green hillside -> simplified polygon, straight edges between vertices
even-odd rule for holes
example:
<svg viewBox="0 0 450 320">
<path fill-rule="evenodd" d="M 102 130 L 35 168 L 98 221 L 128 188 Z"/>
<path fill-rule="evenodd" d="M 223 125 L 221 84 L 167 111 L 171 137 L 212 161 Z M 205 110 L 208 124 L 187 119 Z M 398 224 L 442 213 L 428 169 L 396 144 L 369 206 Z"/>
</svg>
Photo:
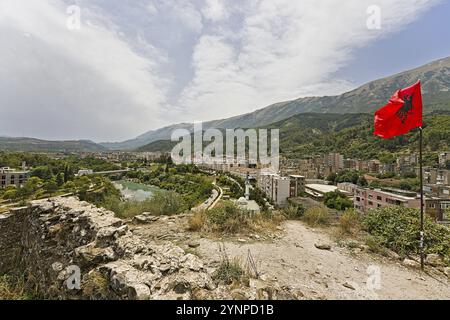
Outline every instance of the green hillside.
<svg viewBox="0 0 450 320">
<path fill-rule="evenodd" d="M 286 157 L 295 158 L 331 152 L 338 152 L 348 157 L 362 159 L 377 159 L 387 153 L 408 152 L 418 151 L 418 134 L 416 129 L 406 135 L 392 139 L 385 140 L 373 135 L 373 114 L 332 114 L 306 113 L 297 115 L 288 119 L 263 127 L 265 129 L 280 129 L 280 144 L 281 154 Z M 424 145 L 426 153 L 431 153 L 450 149 L 450 112 L 444 111 L 438 111 L 424 117 Z M 140 151 L 153 151 L 170 152 L 176 143 L 165 140 L 159 140 L 138 149 Z"/>
<path fill-rule="evenodd" d="M 414 130 L 409 134 L 392 139 L 386 140 L 373 135 L 373 115 L 326 115 L 329 121 L 319 114 L 311 114 L 309 115 L 299 115 L 271 126 L 280 128 L 281 152 L 288 157 L 294 157 L 331 152 L 339 152 L 347 157 L 363 159 L 377 159 L 382 153 L 412 152 L 418 150 L 418 130 Z M 435 152 L 448 149 L 450 145 L 450 112 L 436 112 L 424 117 L 424 147 L 427 152 Z"/>
<path fill-rule="evenodd" d="M 104 147 L 91 141 L 86 140 L 66 141 L 50 141 L 31 138 L 20 138 L 0 137 L 0 151 L 18 151 L 41 152 L 75 152 L 86 151 L 90 152 L 103 151 L 108 150 Z"/>
</svg>

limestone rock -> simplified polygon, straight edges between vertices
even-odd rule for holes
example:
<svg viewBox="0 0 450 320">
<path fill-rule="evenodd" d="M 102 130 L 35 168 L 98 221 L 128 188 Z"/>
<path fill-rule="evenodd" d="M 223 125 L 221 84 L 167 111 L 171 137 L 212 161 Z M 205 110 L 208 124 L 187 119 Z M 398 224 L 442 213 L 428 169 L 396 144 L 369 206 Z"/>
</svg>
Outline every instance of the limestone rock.
<svg viewBox="0 0 450 320">
<path fill-rule="evenodd" d="M 402 263 L 404 266 L 414 268 L 418 268 L 420 267 L 420 263 L 415 261 L 416 260 L 410 260 L 412 259 L 405 258 Z"/>
<path fill-rule="evenodd" d="M 158 221 L 159 217 L 149 214 L 151 213 L 145 212 L 141 214 L 136 216 L 133 218 L 133 222 L 137 224 L 148 224 L 153 222 Z"/>
<path fill-rule="evenodd" d="M 198 248 L 200 246 L 200 242 L 196 241 L 190 241 L 188 244 L 189 247 L 192 248 Z"/>
<path fill-rule="evenodd" d="M 322 250 L 326 250 L 328 251 L 332 249 L 330 248 L 332 248 L 330 244 L 320 243 L 316 243 L 315 246 L 317 249 Z"/>
<path fill-rule="evenodd" d="M 437 254 L 428 254 L 426 257 L 426 263 L 432 266 L 437 267 L 444 266 L 444 263 L 441 257 Z"/>
</svg>

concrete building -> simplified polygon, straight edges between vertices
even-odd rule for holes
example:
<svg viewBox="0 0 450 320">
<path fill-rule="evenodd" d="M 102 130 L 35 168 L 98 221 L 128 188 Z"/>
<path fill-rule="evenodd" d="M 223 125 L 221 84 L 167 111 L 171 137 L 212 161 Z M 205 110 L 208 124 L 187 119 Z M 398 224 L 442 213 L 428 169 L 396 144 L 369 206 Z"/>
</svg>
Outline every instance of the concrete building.
<svg viewBox="0 0 450 320">
<path fill-rule="evenodd" d="M 9 186 L 21 187 L 27 182 L 29 175 L 29 171 L 22 170 L 18 171 L 10 168 L 8 167 L 2 167 L 4 168 L 0 168 L 0 186 L 1 188 L 5 188 Z"/>
<path fill-rule="evenodd" d="M 356 191 L 359 187 L 358 185 L 348 182 L 342 182 L 344 183 L 339 183 L 337 184 L 337 188 L 342 191 L 344 191 L 352 195 L 354 195 Z"/>
<path fill-rule="evenodd" d="M 338 153 L 329 153 L 331 154 L 326 154 L 324 157 L 325 173 L 334 173 L 344 169 L 344 156 Z"/>
<path fill-rule="evenodd" d="M 260 208 L 256 201 L 247 199 L 243 197 L 239 198 L 241 199 L 236 200 L 235 205 L 240 209 L 248 212 L 251 214 L 259 214 L 260 212 Z"/>
<path fill-rule="evenodd" d="M 297 197 L 301 196 L 302 193 L 305 192 L 305 177 L 300 175 L 291 175 L 289 176 L 290 180 L 290 197 Z"/>
<path fill-rule="evenodd" d="M 439 164 L 440 168 L 446 168 L 447 162 L 450 161 L 450 151 L 446 151 L 439 154 Z"/>
<path fill-rule="evenodd" d="M 269 200 L 273 202 L 276 206 L 283 207 L 287 205 L 288 203 L 287 199 L 290 197 L 290 179 L 286 177 L 281 177 L 280 175 L 271 173 L 261 173 L 258 182 L 259 187 L 265 194 Z"/>
<path fill-rule="evenodd" d="M 326 193 L 334 192 L 335 191 L 339 188 L 333 185 L 315 184 L 306 184 L 305 189 L 305 191 L 308 195 L 309 196 L 315 200 L 319 201 L 323 200 Z M 350 196 L 350 194 L 343 190 L 338 190 L 340 191 L 348 196 Z"/>
<path fill-rule="evenodd" d="M 355 190 L 354 201 L 354 205 L 355 209 L 365 214 L 368 210 L 390 206 L 401 205 L 410 208 L 420 209 L 420 198 L 415 192 L 411 192 L 400 190 L 388 188 L 377 189 L 365 188 L 358 188 Z"/>
<path fill-rule="evenodd" d="M 433 197 L 437 197 L 450 198 L 450 185 L 444 186 L 446 185 L 438 184 L 428 184 L 423 186 L 425 187 L 423 188 L 424 192 L 427 196 Z"/>
<path fill-rule="evenodd" d="M 425 210 L 426 214 L 439 223 L 446 224 L 450 224 L 450 197 L 444 199 L 440 198 L 433 197 L 425 199 Z"/>
<path fill-rule="evenodd" d="M 89 169 L 81 169 L 83 170 L 79 170 L 77 175 L 75 176 L 81 177 L 87 175 L 91 175 L 93 174 L 93 170 Z"/>
<path fill-rule="evenodd" d="M 428 168 L 423 168 L 424 182 L 424 183 L 428 184 L 449 185 L 450 185 L 450 170 L 442 169 L 431 168 L 427 167 Z M 419 176 L 420 172 L 420 168 L 417 168 L 417 176 Z"/>
<path fill-rule="evenodd" d="M 405 173 L 414 172 L 416 167 L 419 165 L 419 155 L 416 153 L 411 153 L 413 154 L 401 155 L 396 159 L 396 171 L 399 173 Z"/>
</svg>

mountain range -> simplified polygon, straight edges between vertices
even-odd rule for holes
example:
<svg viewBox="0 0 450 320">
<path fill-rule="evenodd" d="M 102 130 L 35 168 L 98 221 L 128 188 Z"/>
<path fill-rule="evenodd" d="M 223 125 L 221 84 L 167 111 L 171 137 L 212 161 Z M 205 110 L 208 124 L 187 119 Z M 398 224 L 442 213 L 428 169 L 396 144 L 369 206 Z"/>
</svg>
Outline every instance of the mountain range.
<svg viewBox="0 0 450 320">
<path fill-rule="evenodd" d="M 211 121 L 203 123 L 203 129 L 214 128 L 223 129 L 232 128 L 260 128 L 281 122 L 301 114 L 314 113 L 324 114 L 323 119 L 327 119 L 325 114 L 367 114 L 371 115 L 379 108 L 384 105 L 393 93 L 400 88 L 406 87 L 414 83 L 419 79 L 422 81 L 422 87 L 425 113 L 431 113 L 437 110 L 450 111 L 450 56 L 427 64 L 423 66 L 388 77 L 371 82 L 351 91 L 338 96 L 308 97 L 274 104 L 253 112 L 225 119 Z M 161 150 L 169 146 L 165 141 L 169 140 L 173 131 L 177 129 L 185 129 L 192 130 L 193 125 L 188 123 L 181 123 L 150 131 L 132 139 L 121 142 L 106 142 L 97 144 L 91 141 L 47 141 L 29 138 L 0 138 L 0 150 L 47 151 L 93 151 L 116 150 L 141 150 L 156 151 Z M 314 121 L 319 121 L 317 115 Z"/>
<path fill-rule="evenodd" d="M 0 151 L 19 151 L 42 152 L 48 151 L 55 152 L 69 152 L 92 151 L 92 152 L 99 151 L 104 151 L 108 150 L 108 149 L 98 144 L 88 140 L 60 141 L 53 141 L 43 140 L 31 138 L 22 138 L 0 137 Z"/>
<path fill-rule="evenodd" d="M 366 160 L 386 158 L 386 154 L 390 155 L 401 152 L 407 153 L 417 151 L 418 147 L 418 135 L 416 130 L 402 136 L 386 140 L 373 135 L 374 126 L 373 115 L 369 114 L 302 113 L 269 125 L 260 127 L 268 129 L 275 128 L 280 130 L 280 151 L 283 156 L 289 158 L 297 158 L 305 156 L 333 152 L 339 152 L 347 157 Z M 424 116 L 424 151 L 426 156 L 430 156 L 430 164 L 435 160 L 436 152 L 450 149 L 450 111 L 434 111 Z M 170 152 L 177 143 L 169 140 L 159 140 L 137 149 L 141 151 L 156 152 Z"/>
<path fill-rule="evenodd" d="M 226 119 L 211 121 L 203 123 L 203 129 L 214 128 L 222 129 L 233 128 L 252 128 L 264 126 L 281 121 L 302 113 L 334 113 L 338 114 L 359 113 L 368 113 L 372 114 L 379 108 L 384 105 L 396 90 L 406 87 L 414 83 L 419 79 L 422 81 L 422 89 L 425 108 L 425 112 L 429 113 L 435 110 L 450 110 L 450 56 L 427 64 L 418 68 L 371 82 L 351 91 L 338 96 L 310 97 L 285 102 L 277 103 L 256 111 Z M 192 124 L 183 123 L 148 132 L 134 139 L 116 143 L 102 143 L 102 145 L 110 149 L 119 149 L 126 150 L 138 148 L 160 140 L 168 140 L 174 129 L 192 129 Z"/>
</svg>

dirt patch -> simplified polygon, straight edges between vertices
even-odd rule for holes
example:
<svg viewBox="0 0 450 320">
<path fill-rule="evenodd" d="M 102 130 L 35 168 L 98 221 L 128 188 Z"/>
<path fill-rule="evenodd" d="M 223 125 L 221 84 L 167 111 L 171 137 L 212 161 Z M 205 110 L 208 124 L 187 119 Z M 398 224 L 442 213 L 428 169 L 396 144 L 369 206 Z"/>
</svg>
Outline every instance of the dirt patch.
<svg viewBox="0 0 450 320">
<path fill-rule="evenodd" d="M 150 225 L 132 227 L 134 231 L 142 236 L 163 241 L 174 241 L 182 247 L 189 248 L 189 243 L 196 241 L 199 245 L 195 247 L 196 252 L 210 268 L 218 267 L 221 257 L 220 246 L 224 244 L 228 257 L 238 257 L 245 264 L 251 257 L 259 275 L 265 280 L 275 280 L 283 287 L 289 287 L 292 292 L 296 292 L 297 297 L 305 299 L 450 299 L 450 288 L 448 278 L 443 275 L 422 273 L 420 271 L 408 268 L 396 261 L 363 251 L 357 251 L 338 246 L 331 235 L 325 230 L 311 228 L 298 221 L 288 221 L 282 224 L 284 230 L 263 239 L 257 235 L 250 235 L 225 239 L 206 238 L 197 233 L 184 231 L 188 217 L 174 218 L 171 224 L 166 221 L 157 222 Z M 330 250 L 320 250 L 324 246 L 331 246 Z"/>
</svg>

